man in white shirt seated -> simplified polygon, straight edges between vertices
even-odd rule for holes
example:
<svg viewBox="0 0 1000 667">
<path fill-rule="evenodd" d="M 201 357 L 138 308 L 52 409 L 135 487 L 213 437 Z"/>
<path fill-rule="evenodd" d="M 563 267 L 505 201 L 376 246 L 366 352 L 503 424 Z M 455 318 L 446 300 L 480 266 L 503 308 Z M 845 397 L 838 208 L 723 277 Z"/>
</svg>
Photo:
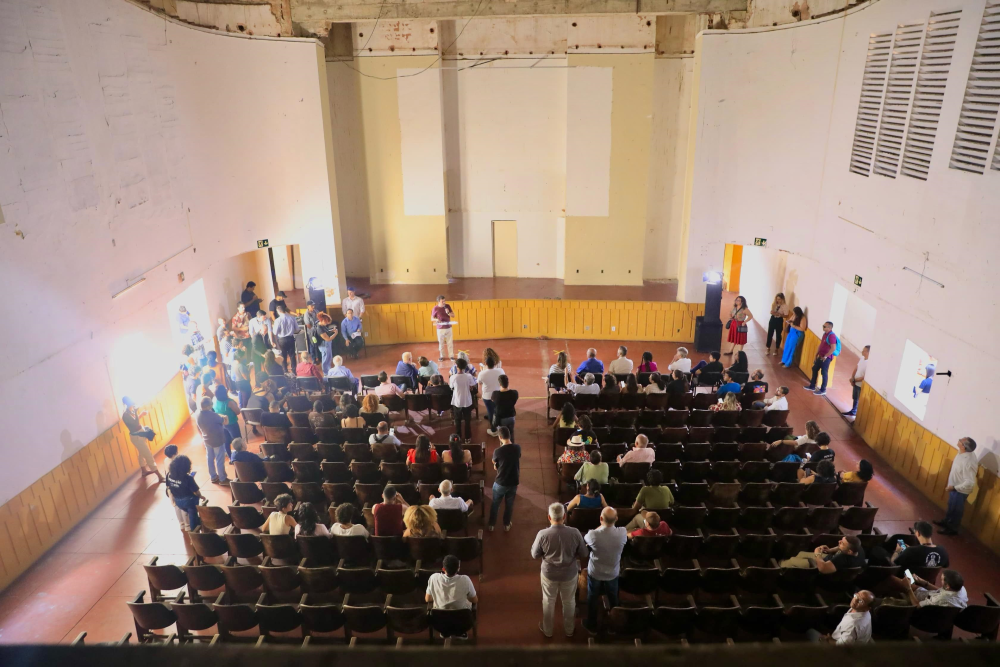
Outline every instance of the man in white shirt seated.
<svg viewBox="0 0 1000 667">
<path fill-rule="evenodd" d="M 436 510 L 443 509 L 459 509 L 466 512 L 472 507 L 474 501 L 470 500 L 466 501 L 459 497 L 452 497 L 453 483 L 449 480 L 445 480 L 440 483 L 438 490 L 441 496 L 431 498 L 428 504 L 431 508 Z"/>
<path fill-rule="evenodd" d="M 688 357 L 689 353 L 688 349 L 684 347 L 679 347 L 668 367 L 669 371 L 679 370 L 686 374 L 691 372 L 691 361 Z"/>
<path fill-rule="evenodd" d="M 385 421 L 381 421 L 377 427 L 377 433 L 370 435 L 369 444 L 391 444 L 398 447 L 402 444 L 395 436 L 389 433 L 389 424 Z"/>
<path fill-rule="evenodd" d="M 442 572 L 431 575 L 429 579 L 425 595 L 425 601 L 433 604 L 434 609 L 471 609 L 479 601 L 471 580 L 468 576 L 458 574 L 461 562 L 455 555 L 446 555 L 443 560 Z M 460 635 L 455 638 L 466 639 L 467 635 Z"/>
<path fill-rule="evenodd" d="M 627 375 L 631 373 L 634 366 L 633 361 L 627 358 L 627 348 L 624 346 L 619 346 L 616 359 L 609 363 L 607 368 L 607 372 L 616 375 Z"/>
<path fill-rule="evenodd" d="M 762 401 L 754 402 L 752 406 L 755 409 L 762 409 L 766 411 L 777 410 L 788 410 L 787 396 L 789 389 L 782 385 L 775 390 L 775 395 Z"/>
<path fill-rule="evenodd" d="M 595 382 L 595 376 L 591 373 L 587 373 L 584 377 L 584 384 L 579 384 L 571 381 L 567 370 L 566 386 L 567 390 L 574 395 L 587 394 L 592 394 L 596 395 L 600 393 L 600 388 Z"/>
<path fill-rule="evenodd" d="M 872 627 L 870 609 L 874 599 L 874 594 L 866 590 L 856 592 L 850 603 L 850 611 L 847 612 L 831 635 L 822 635 L 814 629 L 807 630 L 807 635 L 812 642 L 819 642 L 834 643 L 838 645 L 872 642 Z"/>
<path fill-rule="evenodd" d="M 648 447 L 648 437 L 644 434 L 638 434 L 634 444 L 634 448 L 619 456 L 617 460 L 618 464 L 631 463 L 653 463 L 655 460 L 655 451 Z"/>
</svg>

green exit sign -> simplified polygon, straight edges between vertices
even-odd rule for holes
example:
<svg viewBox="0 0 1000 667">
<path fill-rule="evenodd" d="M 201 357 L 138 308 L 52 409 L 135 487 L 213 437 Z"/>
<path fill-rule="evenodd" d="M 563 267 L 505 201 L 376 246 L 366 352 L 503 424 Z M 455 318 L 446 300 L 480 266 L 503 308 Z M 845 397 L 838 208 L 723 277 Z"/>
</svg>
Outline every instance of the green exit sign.
<svg viewBox="0 0 1000 667">
<path fill-rule="evenodd" d="M 855 286 L 861 287 L 862 285 L 862 277 L 858 275 L 854 275 L 854 282 Z"/>
<path fill-rule="evenodd" d="M 754 242 L 754 246 L 762 247 L 766 247 L 767 243 L 767 239 L 765 238 L 755 238 Z"/>
<path fill-rule="evenodd" d="M 269 243 L 268 239 L 264 239 L 262 240 L 258 240 L 257 243 L 257 247 L 260 248 L 265 248 L 269 247 Z"/>
</svg>

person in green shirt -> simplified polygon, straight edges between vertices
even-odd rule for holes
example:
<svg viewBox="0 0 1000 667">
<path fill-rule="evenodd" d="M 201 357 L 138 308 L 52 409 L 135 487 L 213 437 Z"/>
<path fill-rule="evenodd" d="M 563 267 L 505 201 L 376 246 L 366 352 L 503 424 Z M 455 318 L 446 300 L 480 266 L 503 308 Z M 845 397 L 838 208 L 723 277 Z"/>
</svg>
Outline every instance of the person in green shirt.
<svg viewBox="0 0 1000 667">
<path fill-rule="evenodd" d="M 630 533 L 643 527 L 645 516 L 649 511 L 669 509 L 675 502 L 669 487 L 663 485 L 663 474 L 661 470 L 653 469 L 648 472 L 645 486 L 641 488 L 632 507 L 637 513 L 625 530 Z"/>
<path fill-rule="evenodd" d="M 600 451 L 596 449 L 590 452 L 588 461 L 584 463 L 575 475 L 575 480 L 582 486 L 592 479 L 597 481 L 603 486 L 608 484 L 609 472 L 609 467 L 607 463 L 602 462 L 602 457 Z"/>
</svg>

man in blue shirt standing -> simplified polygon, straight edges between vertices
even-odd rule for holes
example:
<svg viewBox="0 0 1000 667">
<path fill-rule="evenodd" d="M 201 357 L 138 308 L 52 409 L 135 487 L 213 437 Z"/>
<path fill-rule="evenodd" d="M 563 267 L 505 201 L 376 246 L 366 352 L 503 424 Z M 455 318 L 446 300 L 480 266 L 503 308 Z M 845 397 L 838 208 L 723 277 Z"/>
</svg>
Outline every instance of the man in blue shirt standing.
<svg viewBox="0 0 1000 667">
<path fill-rule="evenodd" d="M 348 309 L 346 315 L 341 324 L 340 331 L 345 341 L 346 348 L 345 352 L 353 358 L 357 359 L 361 349 L 364 345 L 361 320 L 355 317 L 354 309 Z"/>
<path fill-rule="evenodd" d="M 576 382 L 581 385 L 583 381 L 581 378 L 587 373 L 591 373 L 595 375 L 603 375 L 604 371 L 604 365 L 602 361 L 596 359 L 596 349 L 590 348 L 587 352 L 587 359 L 581 363 L 576 372 L 577 374 Z"/>
<path fill-rule="evenodd" d="M 298 323 L 294 317 L 287 312 L 286 306 L 279 302 L 276 306 L 277 317 L 272 327 L 273 334 L 277 339 L 282 358 L 282 367 L 287 373 L 290 365 L 294 372 L 295 366 L 295 335 L 300 329 Z"/>
<path fill-rule="evenodd" d="M 590 635 L 595 636 L 597 632 L 598 607 L 602 596 L 607 595 L 611 608 L 618 605 L 620 562 L 623 549 L 627 539 L 626 527 L 615 526 L 618 516 L 616 510 L 610 506 L 603 509 L 601 516 L 601 524 L 599 528 L 588 531 L 584 539 L 591 552 L 588 564 L 587 618 L 583 625 Z"/>
</svg>

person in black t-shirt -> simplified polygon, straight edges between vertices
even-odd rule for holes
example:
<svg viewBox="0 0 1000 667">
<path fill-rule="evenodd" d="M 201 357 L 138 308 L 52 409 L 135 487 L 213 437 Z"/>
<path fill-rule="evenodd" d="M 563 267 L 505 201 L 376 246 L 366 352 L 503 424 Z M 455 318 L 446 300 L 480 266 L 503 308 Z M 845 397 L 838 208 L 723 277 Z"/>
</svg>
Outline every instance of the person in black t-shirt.
<svg viewBox="0 0 1000 667">
<path fill-rule="evenodd" d="M 510 433 L 509 438 L 513 440 L 516 413 L 515 406 L 518 399 L 518 391 L 509 389 L 509 379 L 507 375 L 502 375 L 497 379 L 501 390 L 494 391 L 491 398 L 494 404 L 494 430 L 501 426 L 506 426 Z"/>
<path fill-rule="evenodd" d="M 752 373 L 749 381 L 744 384 L 740 395 L 747 396 L 753 396 L 755 400 L 762 400 L 768 392 L 769 387 L 768 383 L 763 381 L 764 374 L 762 370 L 758 369 Z"/>
<path fill-rule="evenodd" d="M 520 446 L 512 443 L 509 429 L 505 426 L 499 426 L 498 433 L 501 444 L 493 453 L 493 461 L 494 467 L 497 472 L 492 492 L 492 502 L 488 527 L 493 532 L 501 500 L 505 503 L 503 522 L 505 531 L 509 531 L 511 527 L 513 509 L 517 488 L 519 484 L 519 471 L 521 451 Z"/>
<path fill-rule="evenodd" d="M 269 427 L 290 427 L 291 424 L 286 414 L 281 411 L 281 405 L 277 400 L 270 402 L 269 411 L 262 414 L 261 419 L 261 425 Z"/>
<path fill-rule="evenodd" d="M 942 547 L 933 544 L 933 527 L 929 522 L 917 521 L 914 525 L 914 532 L 920 544 L 912 547 L 907 547 L 897 544 L 896 549 L 891 559 L 893 563 L 903 568 L 912 570 L 916 568 L 927 567 L 940 567 L 947 568 L 950 564 L 947 551 Z"/>
<path fill-rule="evenodd" d="M 191 462 L 189 458 L 183 455 L 178 455 L 171 460 L 166 479 L 167 490 L 174 503 L 188 515 L 189 529 L 194 531 L 198 526 L 200 522 L 197 510 L 199 500 L 202 496 L 198 485 L 191 476 Z"/>
<path fill-rule="evenodd" d="M 256 284 L 252 281 L 247 283 L 246 288 L 241 295 L 241 301 L 249 318 L 254 318 L 260 309 L 259 305 L 262 300 L 260 297 L 257 297 L 254 291 Z"/>
</svg>

